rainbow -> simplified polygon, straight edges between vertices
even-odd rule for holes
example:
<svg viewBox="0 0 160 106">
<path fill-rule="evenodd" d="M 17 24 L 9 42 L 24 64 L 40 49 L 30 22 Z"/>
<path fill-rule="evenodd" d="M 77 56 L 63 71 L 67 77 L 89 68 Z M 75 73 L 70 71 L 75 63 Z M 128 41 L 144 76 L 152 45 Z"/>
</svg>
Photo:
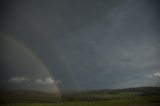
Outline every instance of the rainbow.
<svg viewBox="0 0 160 106">
<path fill-rule="evenodd" d="M 24 51 L 25 51 L 25 53 L 31 57 L 45 73 L 47 75 L 53 79 L 54 80 L 53 76 L 50 74 L 50 71 L 46 66 L 41 60 L 38 56 L 35 55 L 33 51 L 26 47 L 26 46 L 16 39 L 10 36 L 9 37 L 7 33 L 7 35 L 5 34 L 1 34 L 4 39 L 10 42 L 18 47 Z M 57 93 L 60 98 L 61 96 L 60 90 L 57 84 L 55 83 L 54 87 L 56 88 L 54 90 L 56 91 L 53 91 Z"/>
</svg>

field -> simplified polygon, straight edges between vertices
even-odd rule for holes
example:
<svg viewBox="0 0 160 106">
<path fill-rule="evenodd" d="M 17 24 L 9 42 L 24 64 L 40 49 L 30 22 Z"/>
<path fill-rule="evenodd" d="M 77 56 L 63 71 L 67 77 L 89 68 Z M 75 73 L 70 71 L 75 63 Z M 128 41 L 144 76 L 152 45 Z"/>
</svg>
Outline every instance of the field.
<svg viewBox="0 0 160 106">
<path fill-rule="evenodd" d="M 153 88 L 149 87 L 151 88 L 133 88 L 129 89 L 113 90 L 106 90 L 90 91 L 78 93 L 72 93 L 63 95 L 63 97 L 59 98 L 55 96 L 53 96 L 53 94 L 38 92 L 21 92 L 3 93 L 3 97 L 2 98 L 2 94 L 0 99 L 1 101 L 1 106 L 160 106 L 160 88 Z M 8 97 L 9 94 L 13 96 Z M 15 96 L 14 99 L 11 97 Z M 24 95 L 25 93 L 25 97 Z"/>
<path fill-rule="evenodd" d="M 54 103 L 25 103 L 9 104 L 4 104 L 1 106 L 159 106 L 160 104 L 160 103 L 146 101 L 146 100 L 142 98 L 140 99 L 139 97 L 138 99 L 118 100 L 105 101 L 95 102 L 91 101 L 93 102 L 89 101 L 91 102 L 84 102 L 82 101 L 78 102 L 78 101 L 74 102 L 70 102 Z"/>
</svg>

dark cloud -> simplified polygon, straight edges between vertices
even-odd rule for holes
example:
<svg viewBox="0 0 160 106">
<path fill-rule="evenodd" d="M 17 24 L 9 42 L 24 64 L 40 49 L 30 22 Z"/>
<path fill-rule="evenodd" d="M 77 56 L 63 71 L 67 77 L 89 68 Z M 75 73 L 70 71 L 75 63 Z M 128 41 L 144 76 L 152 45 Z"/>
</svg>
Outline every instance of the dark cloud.
<svg viewBox="0 0 160 106">
<path fill-rule="evenodd" d="M 82 0 L 78 1 L 72 0 L 60 0 L 56 1 L 50 0 L 45 1 L 43 0 L 30 0 L 26 1 L 22 0 L 17 0 L 13 1 L 4 1 L 1 13 L 3 17 L 1 19 L 0 31 L 9 33 L 10 38 L 16 39 L 19 42 L 35 55 L 45 66 L 49 71 L 55 81 L 60 80 L 59 87 L 61 90 L 90 89 L 117 88 L 150 85 L 153 81 L 146 83 L 148 80 L 145 74 L 150 74 L 156 70 L 159 70 L 160 66 L 159 49 L 159 28 L 158 10 L 158 6 L 155 6 L 156 2 L 152 2 L 143 0 L 117 0 L 116 2 L 111 0 Z M 7 35 L 3 34 L 0 40 L 6 43 L 1 43 L 1 50 L 7 52 L 0 55 L 2 66 L 1 64 L 2 75 L 1 79 L 4 79 L 12 75 L 16 76 L 25 74 L 33 79 L 38 79 L 41 75 L 41 79 L 36 82 L 46 82 L 42 79 L 44 78 L 42 69 L 38 65 L 35 60 L 31 59 L 32 56 L 29 56 L 24 49 L 20 48 L 13 43 L 7 41 L 3 41 L 2 38 Z M 9 68 L 6 68 L 4 61 L 8 61 Z M 3 59 L 4 54 L 8 56 Z"/>
</svg>

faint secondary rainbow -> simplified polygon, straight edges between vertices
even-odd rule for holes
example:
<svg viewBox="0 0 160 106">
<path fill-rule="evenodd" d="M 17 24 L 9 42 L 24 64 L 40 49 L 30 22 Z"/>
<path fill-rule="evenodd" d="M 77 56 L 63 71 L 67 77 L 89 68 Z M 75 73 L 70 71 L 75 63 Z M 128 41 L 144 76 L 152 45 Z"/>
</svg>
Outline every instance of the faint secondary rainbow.
<svg viewBox="0 0 160 106">
<path fill-rule="evenodd" d="M 10 42 L 11 42 L 17 46 L 18 47 L 24 50 L 25 52 L 26 54 L 27 52 L 27 56 L 28 55 L 39 65 L 41 69 L 45 71 L 46 75 L 47 75 L 53 79 L 54 81 L 54 79 L 50 73 L 49 70 L 45 65 L 39 58 L 39 57 L 35 55 L 32 51 L 33 50 L 31 50 L 28 48 L 26 46 L 16 39 L 12 37 L 7 34 L 8 35 L 4 34 L 1 33 L 1 35 L 4 39 L 9 41 Z M 54 84 L 55 87 L 54 92 L 58 93 L 57 94 L 57 96 L 61 97 L 61 94 L 57 84 L 55 83 L 54 82 L 55 86 Z"/>
</svg>

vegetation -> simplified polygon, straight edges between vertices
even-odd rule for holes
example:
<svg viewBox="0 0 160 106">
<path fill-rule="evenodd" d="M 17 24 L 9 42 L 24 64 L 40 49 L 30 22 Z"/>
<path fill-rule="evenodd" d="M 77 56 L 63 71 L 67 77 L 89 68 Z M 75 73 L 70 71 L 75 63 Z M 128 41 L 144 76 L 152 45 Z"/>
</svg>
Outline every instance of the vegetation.
<svg viewBox="0 0 160 106">
<path fill-rule="evenodd" d="M 116 90 L 105 90 L 91 91 L 75 93 L 65 94 L 60 98 L 54 94 L 39 92 L 30 92 L 26 91 L 16 92 L 5 92 L 1 93 L 0 103 L 4 105 L 1 106 L 156 106 L 160 105 L 160 88 L 156 87 L 146 87 L 142 88 L 135 88 Z"/>
</svg>

